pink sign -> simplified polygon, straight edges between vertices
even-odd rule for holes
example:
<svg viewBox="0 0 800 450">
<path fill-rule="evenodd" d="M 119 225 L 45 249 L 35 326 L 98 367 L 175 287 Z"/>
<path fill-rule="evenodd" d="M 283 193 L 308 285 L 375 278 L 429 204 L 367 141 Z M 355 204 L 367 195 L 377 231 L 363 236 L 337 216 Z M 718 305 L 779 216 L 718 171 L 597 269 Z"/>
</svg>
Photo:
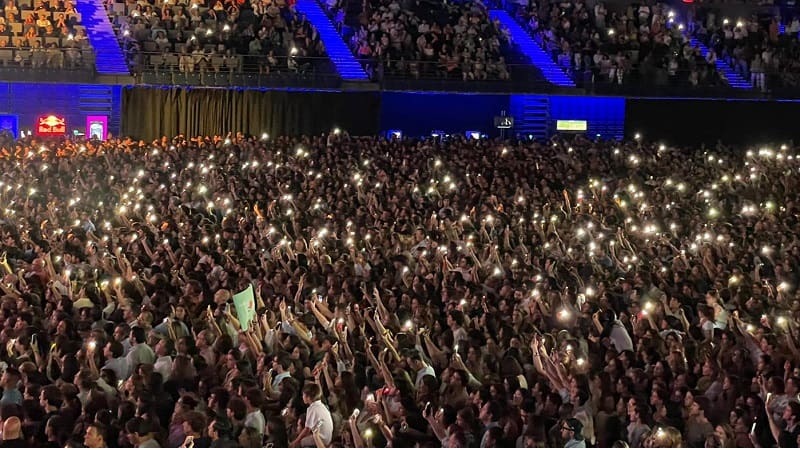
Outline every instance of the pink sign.
<svg viewBox="0 0 800 450">
<path fill-rule="evenodd" d="M 108 131 L 108 116 L 87 116 L 86 121 L 86 139 L 98 139 L 103 140 L 107 139 Z"/>
</svg>

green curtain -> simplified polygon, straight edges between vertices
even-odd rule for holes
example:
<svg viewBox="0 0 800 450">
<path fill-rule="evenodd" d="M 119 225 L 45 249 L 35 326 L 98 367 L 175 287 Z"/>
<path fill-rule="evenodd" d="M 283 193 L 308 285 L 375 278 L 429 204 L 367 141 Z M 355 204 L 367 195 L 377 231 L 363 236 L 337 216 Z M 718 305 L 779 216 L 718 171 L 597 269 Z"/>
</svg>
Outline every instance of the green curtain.
<svg viewBox="0 0 800 450">
<path fill-rule="evenodd" d="M 165 136 L 171 137 L 180 134 L 191 136 L 221 135 L 231 132 L 241 132 L 257 135 L 267 132 L 272 136 L 287 135 L 307 135 L 323 133 L 335 127 L 347 130 L 351 135 L 373 135 L 379 133 L 380 99 L 379 93 L 306 92 L 267 91 L 227 89 L 127 87 L 122 92 L 122 135 L 138 139 L 151 140 Z"/>
</svg>

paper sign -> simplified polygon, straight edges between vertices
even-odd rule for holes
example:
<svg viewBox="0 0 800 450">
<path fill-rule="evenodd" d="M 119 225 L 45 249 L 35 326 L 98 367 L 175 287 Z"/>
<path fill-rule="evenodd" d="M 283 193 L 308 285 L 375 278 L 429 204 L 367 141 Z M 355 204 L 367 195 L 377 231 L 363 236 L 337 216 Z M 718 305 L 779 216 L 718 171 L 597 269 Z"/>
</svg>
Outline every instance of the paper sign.
<svg viewBox="0 0 800 450">
<path fill-rule="evenodd" d="M 251 322 L 256 315 L 255 300 L 254 290 L 251 283 L 248 288 L 243 291 L 238 293 L 233 296 L 233 300 L 241 327 L 242 331 L 247 331 Z"/>
</svg>

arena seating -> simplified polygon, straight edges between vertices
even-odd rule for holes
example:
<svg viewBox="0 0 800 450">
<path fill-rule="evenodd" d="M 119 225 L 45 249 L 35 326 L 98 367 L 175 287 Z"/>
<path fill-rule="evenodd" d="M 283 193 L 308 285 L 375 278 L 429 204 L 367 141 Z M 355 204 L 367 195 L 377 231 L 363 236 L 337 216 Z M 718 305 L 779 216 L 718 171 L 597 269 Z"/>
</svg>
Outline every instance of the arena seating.
<svg viewBox="0 0 800 450">
<path fill-rule="evenodd" d="M 86 30 L 81 24 L 81 16 L 71 1 L 55 2 L 28 0 L 5 0 L 0 15 L 0 67 L 8 68 L 53 69 L 92 69 L 94 65 L 94 54 L 90 45 Z"/>
<path fill-rule="evenodd" d="M 189 3 L 177 5 L 171 2 L 158 2 L 151 7 L 110 1 L 107 6 L 112 22 L 122 39 L 129 62 L 134 71 L 177 72 L 186 74 L 207 72 L 216 73 L 238 73 L 242 72 L 266 74 L 281 72 L 300 72 L 318 70 L 325 65 L 325 51 L 314 26 L 299 15 L 284 2 L 250 4 L 249 2 L 217 1 L 209 6 L 194 0 Z"/>
</svg>

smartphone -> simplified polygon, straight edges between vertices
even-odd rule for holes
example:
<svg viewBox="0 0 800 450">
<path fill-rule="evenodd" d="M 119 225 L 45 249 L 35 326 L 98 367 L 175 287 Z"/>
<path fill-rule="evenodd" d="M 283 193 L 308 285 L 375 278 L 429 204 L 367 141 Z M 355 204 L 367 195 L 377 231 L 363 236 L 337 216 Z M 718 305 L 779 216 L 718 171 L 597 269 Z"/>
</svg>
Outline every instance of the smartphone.
<svg viewBox="0 0 800 450">
<path fill-rule="evenodd" d="M 755 433 L 757 422 L 754 421 L 754 422 L 751 428 L 750 432 L 751 434 L 755 434 Z"/>
</svg>

